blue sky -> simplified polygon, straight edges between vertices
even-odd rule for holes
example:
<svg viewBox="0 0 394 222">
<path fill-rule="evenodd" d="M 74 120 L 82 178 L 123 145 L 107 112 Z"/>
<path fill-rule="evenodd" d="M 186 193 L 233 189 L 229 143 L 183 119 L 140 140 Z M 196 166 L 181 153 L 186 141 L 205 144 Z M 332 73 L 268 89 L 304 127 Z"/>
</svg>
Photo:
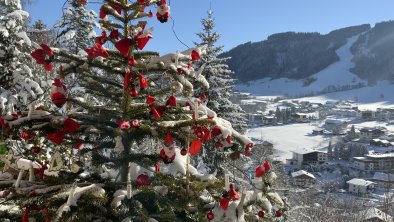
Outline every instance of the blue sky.
<svg viewBox="0 0 394 222">
<path fill-rule="evenodd" d="M 211 5 L 216 22 L 216 31 L 222 35 L 219 44 L 224 45 L 226 51 L 240 44 L 250 41 L 254 42 L 266 39 L 269 35 L 280 32 L 292 31 L 305 32 L 319 32 L 323 34 L 338 28 L 368 23 L 373 25 L 378 22 L 390 20 L 394 20 L 394 0 L 251 0 L 247 1 L 223 0 L 200 0 L 196 1 L 186 0 L 166 0 L 171 6 L 171 15 L 175 22 L 175 31 L 181 40 L 189 46 L 193 46 L 193 41 L 199 41 L 196 35 L 201 29 L 200 19 L 206 16 L 207 11 Z M 164 24 L 159 23 L 155 17 L 148 20 L 148 27 L 154 27 L 154 39 L 150 41 L 145 49 L 158 51 L 162 53 L 186 50 L 185 46 L 178 42 L 172 31 L 172 20 Z M 65 0 L 33 0 L 32 5 L 27 7 L 33 20 L 42 19 L 50 26 L 60 19 L 62 6 Z M 100 4 L 90 3 L 87 7 L 98 10 Z M 152 8 L 152 12 L 156 13 L 156 9 Z M 94 0 L 94 2 L 101 2 L 101 0 Z"/>
</svg>

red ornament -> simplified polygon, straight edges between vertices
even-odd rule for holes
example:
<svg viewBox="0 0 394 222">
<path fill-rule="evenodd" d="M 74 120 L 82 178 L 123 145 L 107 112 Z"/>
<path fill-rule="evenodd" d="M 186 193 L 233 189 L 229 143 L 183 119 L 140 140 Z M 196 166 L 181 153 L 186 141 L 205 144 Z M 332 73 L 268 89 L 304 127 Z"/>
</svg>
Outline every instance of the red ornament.
<svg viewBox="0 0 394 222">
<path fill-rule="evenodd" d="M 248 143 L 247 146 L 247 148 L 253 148 L 254 144 L 252 143 Z"/>
<path fill-rule="evenodd" d="M 35 59 L 37 64 L 43 65 L 46 71 L 52 71 L 53 65 L 52 60 L 53 62 L 54 56 L 54 54 L 50 47 L 44 44 L 40 44 L 41 48 L 39 49 L 34 50 L 31 54 L 31 56 Z"/>
<path fill-rule="evenodd" d="M 156 14 L 158 20 L 162 23 L 163 23 L 167 22 L 170 15 L 170 7 L 166 4 L 160 4 L 162 5 L 158 6 L 158 10 Z"/>
<path fill-rule="evenodd" d="M 177 101 L 175 95 L 174 97 L 173 95 L 169 97 L 166 102 L 166 106 L 175 107 L 177 105 Z"/>
<path fill-rule="evenodd" d="M 237 200 L 239 199 L 239 195 L 237 191 L 234 189 L 233 184 L 231 184 L 230 187 L 229 191 L 227 193 L 228 197 L 233 200 Z"/>
<path fill-rule="evenodd" d="M 205 94 L 206 93 L 202 93 L 200 96 L 200 99 L 204 102 L 205 102 L 207 98 Z"/>
<path fill-rule="evenodd" d="M 25 140 L 28 141 L 32 140 L 34 138 L 34 134 L 28 131 L 23 131 L 20 133 L 20 137 Z"/>
<path fill-rule="evenodd" d="M 160 163 L 158 162 L 156 163 L 155 164 L 155 170 L 156 172 L 160 172 Z"/>
<path fill-rule="evenodd" d="M 107 58 L 109 57 L 109 53 L 106 50 L 101 44 L 97 43 L 92 47 L 90 48 L 86 48 L 85 51 L 88 55 L 88 59 L 91 60 L 95 59 L 96 58 L 101 56 L 102 57 Z"/>
<path fill-rule="evenodd" d="M 171 137 L 171 133 L 168 129 L 165 139 L 164 144 L 167 145 L 172 145 L 174 142 L 172 136 Z"/>
<path fill-rule="evenodd" d="M 116 28 L 114 31 L 113 29 L 110 33 L 109 37 L 114 40 L 117 40 L 119 37 L 119 32 Z"/>
<path fill-rule="evenodd" d="M 193 61 L 197 60 L 201 58 L 198 52 L 194 50 L 193 49 L 191 55 L 192 61 Z"/>
<path fill-rule="evenodd" d="M 197 154 L 200 152 L 202 145 L 202 144 L 201 140 L 193 140 L 191 143 L 189 150 L 189 153 L 192 154 L 196 155 Z"/>
<path fill-rule="evenodd" d="M 101 6 L 99 13 L 99 18 L 103 19 L 107 16 L 108 12 L 108 10 L 103 6 L 105 5 Z"/>
<path fill-rule="evenodd" d="M 133 88 L 129 91 L 129 95 L 132 97 L 136 97 L 139 93 L 138 90 L 137 90 L 134 88 Z"/>
<path fill-rule="evenodd" d="M 121 15 L 122 14 L 122 10 L 121 7 L 115 4 L 111 3 L 108 4 L 117 12 L 117 13 Z M 113 0 L 116 2 L 117 2 L 117 0 Z"/>
<path fill-rule="evenodd" d="M 217 141 L 215 144 L 216 149 L 217 148 L 219 148 L 223 147 L 223 144 L 219 141 Z"/>
<path fill-rule="evenodd" d="M 124 90 L 128 90 L 128 89 L 130 86 L 130 81 L 132 74 L 132 72 L 131 71 L 127 71 L 125 74 L 124 79 Z"/>
<path fill-rule="evenodd" d="M 166 165 L 167 164 L 172 163 L 175 158 L 176 154 L 175 155 L 174 147 L 166 147 L 162 148 L 162 149 L 160 153 L 160 157 Z"/>
<path fill-rule="evenodd" d="M 78 0 L 79 3 L 83 5 L 87 4 L 87 0 Z"/>
<path fill-rule="evenodd" d="M 244 155 L 248 157 L 249 157 L 253 154 L 248 150 L 245 150 L 243 154 Z"/>
<path fill-rule="evenodd" d="M 68 118 L 64 121 L 63 126 L 63 131 L 66 133 L 71 133 L 75 132 L 79 129 L 80 125 L 74 120 L 70 118 Z"/>
<path fill-rule="evenodd" d="M 49 135 L 46 137 L 50 140 L 55 143 L 59 145 L 61 144 L 65 137 L 65 133 L 62 129 L 62 131 L 57 131 L 59 132 L 49 134 Z"/>
<path fill-rule="evenodd" d="M 54 103 L 57 107 L 61 108 L 66 102 L 66 98 L 67 90 L 66 86 L 62 83 L 60 79 L 55 79 L 53 84 L 52 85 L 50 96 L 51 96 L 52 103 Z"/>
<path fill-rule="evenodd" d="M 260 177 L 264 175 L 265 171 L 263 167 L 259 166 L 258 166 L 255 171 L 255 177 Z"/>
<path fill-rule="evenodd" d="M 225 211 L 227 210 L 229 205 L 230 199 L 228 198 L 222 198 L 219 202 L 220 207 Z"/>
<path fill-rule="evenodd" d="M 138 74 L 138 76 L 140 84 L 140 88 L 143 89 L 147 88 L 148 84 L 148 82 L 143 74 Z"/>
<path fill-rule="evenodd" d="M 136 179 L 136 185 L 139 186 L 149 186 L 151 183 L 149 176 L 145 173 L 144 174 L 140 174 Z"/>
<path fill-rule="evenodd" d="M 129 122 L 122 119 L 119 119 L 117 122 L 120 129 L 124 130 L 126 129 L 130 129 L 131 127 L 130 123 Z"/>
<path fill-rule="evenodd" d="M 78 142 L 75 144 L 74 144 L 73 148 L 76 149 L 80 150 L 83 149 L 84 146 L 83 143 L 82 139 L 78 138 L 76 141 Z"/>
<path fill-rule="evenodd" d="M 259 217 L 262 218 L 265 216 L 265 215 L 264 211 L 259 211 L 258 214 Z"/>
<path fill-rule="evenodd" d="M 141 50 L 143 50 L 143 49 L 147 43 L 152 37 L 152 35 L 148 33 L 140 32 L 142 33 L 140 33 L 134 37 L 134 39 L 137 44 L 137 48 Z"/>
<path fill-rule="evenodd" d="M 212 211 L 211 211 L 207 213 L 207 219 L 209 220 L 213 220 L 214 219 L 214 215 Z"/>
<path fill-rule="evenodd" d="M 187 149 L 183 148 L 183 150 L 182 148 L 180 152 L 182 156 L 185 156 L 187 153 Z"/>
<path fill-rule="evenodd" d="M 141 125 L 139 121 L 137 120 L 133 120 L 131 123 L 132 126 L 138 128 L 140 128 Z"/>
<path fill-rule="evenodd" d="M 119 40 L 116 44 L 115 42 L 115 46 L 124 57 L 128 57 L 129 53 L 130 50 L 133 44 L 133 40 L 128 38 L 126 38 Z"/>
<path fill-rule="evenodd" d="M 102 35 L 98 37 L 95 38 L 95 42 L 100 44 L 102 45 L 106 43 L 107 39 L 106 40 L 107 35 L 105 31 L 102 31 Z"/>
<path fill-rule="evenodd" d="M 151 10 L 149 12 L 149 18 L 152 18 L 153 16 L 153 14 Z"/>
<path fill-rule="evenodd" d="M 161 118 L 161 116 L 157 110 L 156 107 L 151 107 L 151 111 L 155 119 L 157 120 Z"/>
<path fill-rule="evenodd" d="M 231 136 L 229 134 L 226 139 L 226 142 L 229 144 L 231 144 Z"/>
<path fill-rule="evenodd" d="M 134 58 L 134 56 L 130 56 L 128 61 L 128 65 L 132 67 L 136 65 L 137 63 L 137 62 Z"/>
<path fill-rule="evenodd" d="M 31 148 L 31 151 L 36 154 L 40 153 L 41 149 L 40 147 L 36 146 L 35 146 Z"/>
<path fill-rule="evenodd" d="M 283 215 L 283 211 L 281 210 L 277 210 L 275 213 L 275 217 L 281 217 Z"/>
<path fill-rule="evenodd" d="M 215 137 L 221 134 L 221 130 L 220 129 L 216 124 L 213 128 L 211 133 L 213 134 L 211 135 Z"/>
<path fill-rule="evenodd" d="M 268 160 L 264 160 L 266 161 L 263 163 L 263 165 L 266 171 L 270 171 L 271 167 L 270 162 L 269 164 Z"/>
<path fill-rule="evenodd" d="M 153 103 L 156 99 L 153 97 L 149 95 L 148 96 L 146 100 L 146 103 L 149 105 Z"/>
<path fill-rule="evenodd" d="M 0 124 L 2 128 L 7 128 L 8 126 L 8 122 L 7 124 L 3 118 L 2 114 L 0 114 Z"/>
</svg>

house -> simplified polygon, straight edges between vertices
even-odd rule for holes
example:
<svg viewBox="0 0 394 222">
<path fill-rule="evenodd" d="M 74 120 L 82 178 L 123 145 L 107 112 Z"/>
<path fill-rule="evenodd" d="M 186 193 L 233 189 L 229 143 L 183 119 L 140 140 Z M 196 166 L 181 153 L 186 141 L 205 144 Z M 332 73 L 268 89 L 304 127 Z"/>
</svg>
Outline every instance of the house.
<svg viewBox="0 0 394 222">
<path fill-rule="evenodd" d="M 263 116 L 262 120 L 262 124 L 265 125 L 275 125 L 277 122 L 277 120 L 275 116 L 271 115 L 269 116 Z"/>
<path fill-rule="evenodd" d="M 327 119 L 325 122 L 324 127 L 325 129 L 333 134 L 338 135 L 345 134 L 348 126 L 348 122 L 346 121 L 335 119 Z"/>
<path fill-rule="evenodd" d="M 359 112 L 359 118 L 363 119 L 364 120 L 371 120 L 376 118 L 376 112 L 371 110 L 362 110 L 360 111 Z"/>
<path fill-rule="evenodd" d="M 272 150 L 274 146 L 271 142 L 265 140 L 262 144 L 264 150 L 265 149 Z"/>
<path fill-rule="evenodd" d="M 299 123 L 306 123 L 310 121 L 308 118 L 308 114 L 306 113 L 295 113 L 291 115 L 292 119 L 296 122 Z"/>
<path fill-rule="evenodd" d="M 363 195 L 368 194 L 373 192 L 374 188 L 374 182 L 362 179 L 357 178 L 353 178 L 345 183 L 349 184 L 349 193 L 351 193 L 357 195 Z"/>
<path fill-rule="evenodd" d="M 264 118 L 263 114 L 257 113 L 248 113 L 247 116 L 248 116 L 248 120 L 250 124 L 262 124 L 263 122 L 263 118 Z"/>
<path fill-rule="evenodd" d="M 370 145 L 383 147 L 387 147 L 394 146 L 394 142 L 391 142 L 387 140 L 376 138 L 377 139 L 373 139 L 370 141 Z"/>
<path fill-rule="evenodd" d="M 376 153 L 374 154 L 369 154 L 363 157 L 353 157 L 353 167 L 360 170 L 367 171 L 390 171 L 394 170 L 394 153 L 386 153 L 382 154 L 380 153 Z"/>
<path fill-rule="evenodd" d="M 376 183 L 376 186 L 383 189 L 390 188 L 394 188 L 394 174 L 385 173 L 381 172 L 375 172 L 373 176 L 370 180 Z"/>
<path fill-rule="evenodd" d="M 298 167 L 302 167 L 303 165 L 322 164 L 326 162 L 327 160 L 327 153 L 319 151 L 313 150 L 306 150 L 304 151 L 295 151 L 291 152 L 293 153 L 292 159 L 288 159 L 286 160 L 286 164 L 291 165 L 297 165 Z"/>
<path fill-rule="evenodd" d="M 392 222 L 393 220 L 393 218 L 391 216 L 376 208 L 370 208 L 363 211 L 359 212 L 359 216 L 360 214 L 362 218 L 361 221 L 364 222 Z"/>
<path fill-rule="evenodd" d="M 307 187 L 310 186 L 316 182 L 314 175 L 308 172 L 303 170 L 301 170 L 291 173 L 292 179 L 293 184 L 297 186 Z"/>
<path fill-rule="evenodd" d="M 382 136 L 387 132 L 386 128 L 382 127 L 365 127 L 359 130 L 360 131 L 359 135 L 361 140 L 368 141 L 372 140 L 372 139 L 381 137 Z"/>
</svg>

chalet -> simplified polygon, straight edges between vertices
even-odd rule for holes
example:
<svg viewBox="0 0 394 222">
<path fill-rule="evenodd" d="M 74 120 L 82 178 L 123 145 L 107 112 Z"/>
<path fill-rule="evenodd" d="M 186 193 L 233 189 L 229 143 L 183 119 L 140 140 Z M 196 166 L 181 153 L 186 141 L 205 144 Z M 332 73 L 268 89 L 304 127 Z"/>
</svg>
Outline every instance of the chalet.
<svg viewBox="0 0 394 222">
<path fill-rule="evenodd" d="M 303 170 L 301 170 L 291 173 L 292 179 L 293 184 L 297 186 L 307 187 L 313 185 L 316 181 L 316 177 L 315 179 L 314 175 L 308 172 Z"/>
<path fill-rule="evenodd" d="M 370 145 L 375 146 L 385 147 L 389 147 L 394 146 L 394 142 L 391 142 L 387 140 L 376 138 L 377 139 L 373 139 L 370 141 Z"/>
<path fill-rule="evenodd" d="M 388 131 L 383 127 L 372 127 L 374 128 L 369 127 L 365 127 L 359 130 L 360 131 L 359 135 L 361 140 L 368 141 L 369 141 L 375 138 L 378 138 L 384 135 Z"/>
<path fill-rule="evenodd" d="M 373 176 L 370 180 L 376 183 L 377 187 L 379 187 L 383 189 L 385 189 L 389 187 L 394 188 L 394 174 L 385 173 L 381 172 L 375 172 Z"/>
<path fill-rule="evenodd" d="M 306 123 L 310 121 L 308 118 L 308 114 L 306 113 L 295 113 L 291 115 L 292 119 L 296 122 L 299 123 Z"/>
<path fill-rule="evenodd" d="M 324 127 L 325 129 L 333 134 L 339 135 L 344 134 L 345 134 L 348 126 L 348 122 L 346 121 L 335 119 L 327 119 L 325 122 Z"/>
<path fill-rule="evenodd" d="M 376 112 L 371 110 L 362 110 L 360 111 L 359 112 L 359 118 L 363 119 L 364 120 L 372 120 L 376 118 Z"/>
<path fill-rule="evenodd" d="M 353 157 L 353 167 L 359 170 L 366 171 L 373 171 L 371 172 L 378 171 L 390 171 L 394 170 L 394 153 L 388 153 L 380 154 L 376 153 L 374 154 L 369 154 L 363 157 Z"/>
<path fill-rule="evenodd" d="M 357 178 L 353 178 L 345 183 L 349 184 L 349 193 L 351 193 L 357 195 L 363 195 L 368 194 L 373 192 L 374 188 L 374 182 L 362 179 Z"/>
<path fill-rule="evenodd" d="M 389 215 L 382 211 L 376 208 L 370 208 L 360 212 L 359 211 L 359 215 L 361 215 L 362 219 L 361 221 L 364 222 L 392 222 L 393 220 L 393 218 Z"/>
<path fill-rule="evenodd" d="M 324 134 L 324 129 L 320 128 L 315 128 L 317 129 L 313 129 L 312 132 L 313 135 L 319 135 Z"/>
<path fill-rule="evenodd" d="M 327 153 L 319 151 L 313 150 L 309 150 L 307 151 L 295 151 L 291 152 L 293 153 L 292 159 L 288 159 L 286 160 L 286 164 L 291 165 L 296 165 L 299 167 L 303 167 L 301 166 L 305 165 L 324 164 L 327 160 Z"/>
<path fill-rule="evenodd" d="M 249 113 L 247 114 L 249 123 L 254 124 L 262 124 L 263 122 L 263 118 L 264 118 L 263 114 L 257 113 Z"/>
<path fill-rule="evenodd" d="M 277 120 L 275 116 L 271 115 L 269 116 L 263 116 L 262 120 L 262 124 L 265 125 L 275 125 L 277 122 Z"/>
</svg>

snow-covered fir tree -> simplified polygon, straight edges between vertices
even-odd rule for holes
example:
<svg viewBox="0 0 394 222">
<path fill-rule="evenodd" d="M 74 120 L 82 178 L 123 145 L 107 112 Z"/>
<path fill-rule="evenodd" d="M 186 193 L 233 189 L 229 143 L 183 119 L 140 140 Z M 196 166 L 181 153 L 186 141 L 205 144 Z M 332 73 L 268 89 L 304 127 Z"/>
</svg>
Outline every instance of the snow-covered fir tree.
<svg viewBox="0 0 394 222">
<path fill-rule="evenodd" d="M 206 47 L 202 46 L 179 53 L 172 53 L 161 56 L 157 53 L 143 50 L 145 46 L 153 38 L 152 29 L 146 28 L 148 19 L 152 17 L 150 10 L 157 10 L 156 17 L 161 23 L 168 22 L 171 9 L 165 0 L 140 0 L 133 2 L 126 0 L 105 0 L 100 9 L 100 25 L 103 31 L 100 40 L 84 49 L 87 54 L 76 54 L 68 50 L 43 44 L 35 45 L 36 49 L 30 53 L 37 64 L 44 68 L 53 79 L 50 91 L 42 100 L 50 97 L 51 105 L 35 106 L 34 104 L 48 104 L 44 101 L 37 101 L 25 112 L 7 114 L 0 121 L 6 139 L 0 143 L 0 159 L 5 165 L 0 177 L 0 196 L 1 200 L 0 217 L 15 221 L 158 221 L 227 221 L 236 222 L 267 220 L 284 220 L 285 205 L 273 187 L 276 177 L 269 162 L 260 163 L 254 170 L 255 178 L 252 182 L 234 178 L 245 184 L 240 191 L 237 181 L 217 177 L 213 174 L 199 172 L 190 160 L 190 156 L 200 154 L 203 144 L 210 141 L 219 142 L 225 147 L 232 147 L 238 155 L 234 160 L 241 158 L 249 159 L 254 144 L 250 139 L 233 129 L 229 122 L 221 118 L 199 98 L 193 96 L 195 87 L 208 92 L 209 85 L 204 77 L 192 68 L 192 64 L 206 54 Z M 71 94 L 64 83 L 75 72 L 82 73 L 78 86 L 93 98 L 88 99 Z M 113 45 L 113 49 L 105 48 L 104 44 Z M 91 72 L 92 68 L 102 72 Z M 158 141 L 150 144 L 145 141 Z"/>
<path fill-rule="evenodd" d="M 67 0 L 70 6 L 64 9 L 62 19 L 54 25 L 57 30 L 57 35 L 56 37 L 59 44 L 63 47 L 71 51 L 72 53 L 77 54 L 81 50 L 83 50 L 94 43 L 94 39 L 96 36 L 94 29 L 98 26 L 96 21 L 97 15 L 93 10 L 86 10 L 87 2 L 82 5 L 80 0 Z"/>
<path fill-rule="evenodd" d="M 25 52 L 28 51 L 31 45 L 31 42 L 26 33 L 25 29 L 25 25 L 28 13 L 21 9 L 21 5 L 19 0 L 9 0 L 5 1 L 0 1 L 0 107 L 2 114 L 15 112 L 14 108 L 17 104 L 25 106 L 27 105 L 29 99 L 36 98 L 43 93 L 43 91 L 38 83 L 33 78 L 34 74 L 30 66 L 32 64 L 30 54 Z"/>
<path fill-rule="evenodd" d="M 215 25 L 213 16 L 213 12 L 209 9 L 208 13 L 208 17 L 201 20 L 203 27 L 203 31 L 197 34 L 201 41 L 195 44 L 198 46 L 205 45 L 207 46 L 207 52 L 203 57 L 204 63 L 199 63 L 200 66 L 207 64 L 203 67 L 202 76 L 203 74 L 211 86 L 207 92 L 202 91 L 199 93 L 205 94 L 208 98 L 207 106 L 216 112 L 221 117 L 231 122 L 234 128 L 235 129 L 241 132 L 245 131 L 247 126 L 244 112 L 239 105 L 232 103 L 229 99 L 233 91 L 234 81 L 231 77 L 232 73 L 233 73 L 225 62 L 230 58 L 221 58 L 217 56 L 223 51 L 223 46 L 218 46 L 216 45 L 221 36 L 214 29 Z"/>
</svg>

